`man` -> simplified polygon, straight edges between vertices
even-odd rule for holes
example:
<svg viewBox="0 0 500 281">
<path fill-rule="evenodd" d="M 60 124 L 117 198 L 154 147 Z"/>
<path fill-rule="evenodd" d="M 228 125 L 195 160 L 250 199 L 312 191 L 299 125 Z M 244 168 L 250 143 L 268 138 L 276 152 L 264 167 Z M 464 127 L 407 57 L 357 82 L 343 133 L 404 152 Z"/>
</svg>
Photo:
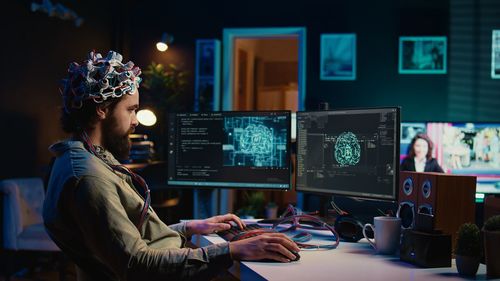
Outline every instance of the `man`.
<svg viewBox="0 0 500 281">
<path fill-rule="evenodd" d="M 61 119 L 64 130 L 73 135 L 71 139 L 52 145 L 50 149 L 56 156 L 49 179 L 48 190 L 44 206 L 43 215 L 47 230 L 54 241 L 77 264 L 77 276 L 79 280 L 103 280 L 208 279 L 232 265 L 232 260 L 249 260 L 270 259 L 286 263 L 295 258 L 294 252 L 299 250 L 296 244 L 280 233 L 267 234 L 235 242 L 219 244 L 197 249 L 184 248 L 185 242 L 193 234 L 207 234 L 228 229 L 232 223 L 244 228 L 244 223 L 235 215 L 230 214 L 168 226 L 163 223 L 149 206 L 149 189 L 143 179 L 120 165 L 116 158 L 127 157 L 130 147 L 128 136 L 138 124 L 136 114 L 139 104 L 140 69 L 131 62 L 123 65 L 121 55 L 111 51 L 105 59 L 98 53 L 91 52 L 88 60 L 82 64 L 72 63 L 69 68 L 67 78 L 61 91 L 64 101 Z"/>
</svg>

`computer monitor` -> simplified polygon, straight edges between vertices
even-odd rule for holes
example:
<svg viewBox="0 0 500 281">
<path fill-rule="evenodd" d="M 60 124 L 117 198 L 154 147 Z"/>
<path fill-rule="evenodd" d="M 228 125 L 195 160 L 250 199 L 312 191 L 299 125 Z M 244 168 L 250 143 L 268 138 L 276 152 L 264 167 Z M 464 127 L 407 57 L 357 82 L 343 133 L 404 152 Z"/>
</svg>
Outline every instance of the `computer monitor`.
<svg viewBox="0 0 500 281">
<path fill-rule="evenodd" d="M 428 122 L 426 130 L 428 135 L 434 144 L 434 156 L 446 173 L 477 176 L 477 186 L 476 191 L 479 193 L 500 193 L 500 123 L 494 123 L 470 122 L 466 123 L 438 122 Z"/>
<path fill-rule="evenodd" d="M 400 133 L 400 109 L 396 107 L 388 107 L 386 108 L 374 108 L 305 112 L 297 112 L 297 169 L 296 187 L 297 191 L 322 193 L 323 194 L 391 201 L 397 201 Z"/>
<path fill-rule="evenodd" d="M 253 112 L 219 112 L 197 113 L 175 113 L 169 114 L 168 127 L 168 185 L 190 187 L 209 187 L 259 189 L 277 189 L 288 190 L 291 185 L 290 152 L 291 135 L 290 131 L 291 115 L 289 111 L 258 111 Z"/>
</svg>

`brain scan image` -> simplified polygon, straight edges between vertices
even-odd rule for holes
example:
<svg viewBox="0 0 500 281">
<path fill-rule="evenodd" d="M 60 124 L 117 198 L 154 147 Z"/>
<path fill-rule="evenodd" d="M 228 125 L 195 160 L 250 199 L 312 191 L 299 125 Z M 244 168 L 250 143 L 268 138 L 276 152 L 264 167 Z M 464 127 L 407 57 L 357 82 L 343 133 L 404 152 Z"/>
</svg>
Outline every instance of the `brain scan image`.
<svg viewBox="0 0 500 281">
<path fill-rule="evenodd" d="M 241 151 L 248 154 L 268 154 L 272 152 L 273 136 L 272 132 L 269 128 L 265 126 L 260 124 L 256 125 L 255 124 L 251 124 L 245 128 L 239 139 Z"/>
<path fill-rule="evenodd" d="M 357 164 L 360 160 L 361 152 L 359 141 L 355 134 L 351 132 L 344 132 L 339 135 L 335 144 L 334 151 L 334 158 L 340 165 L 345 166 L 353 166 Z"/>
<path fill-rule="evenodd" d="M 268 167 L 282 167 L 286 166 L 287 134 L 285 119 L 277 119 L 277 117 L 226 117 L 224 130 L 226 136 L 226 140 L 223 146 L 224 162 L 224 166 L 245 166 Z"/>
</svg>

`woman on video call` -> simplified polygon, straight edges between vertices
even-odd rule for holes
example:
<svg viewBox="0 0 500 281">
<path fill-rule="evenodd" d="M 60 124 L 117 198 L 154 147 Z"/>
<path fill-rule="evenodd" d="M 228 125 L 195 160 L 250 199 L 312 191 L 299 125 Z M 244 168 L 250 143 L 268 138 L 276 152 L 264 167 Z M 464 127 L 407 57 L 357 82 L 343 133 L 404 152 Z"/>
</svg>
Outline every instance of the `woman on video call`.
<svg viewBox="0 0 500 281">
<path fill-rule="evenodd" d="M 433 143 L 426 134 L 418 133 L 412 140 L 410 144 L 408 154 L 406 158 L 402 162 L 400 167 L 400 171 L 432 172 L 438 172 L 442 173 L 444 172 L 438 163 L 436 159 L 432 157 Z"/>
</svg>

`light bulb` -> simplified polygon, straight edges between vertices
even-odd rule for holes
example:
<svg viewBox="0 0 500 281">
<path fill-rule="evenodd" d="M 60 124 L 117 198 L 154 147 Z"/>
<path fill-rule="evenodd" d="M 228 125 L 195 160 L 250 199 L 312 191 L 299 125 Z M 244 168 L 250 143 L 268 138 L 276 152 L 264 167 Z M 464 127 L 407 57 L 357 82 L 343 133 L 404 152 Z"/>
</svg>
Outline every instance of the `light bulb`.
<svg viewBox="0 0 500 281">
<path fill-rule="evenodd" d="M 144 125 L 145 126 L 152 126 L 156 123 L 157 119 L 157 118 L 154 113 L 150 110 L 146 109 L 144 109 L 137 112 L 137 118 L 140 124 Z"/>
<path fill-rule="evenodd" d="M 158 42 L 156 45 L 157 49 L 162 52 L 166 51 L 168 49 L 168 45 L 166 43 L 162 42 Z"/>
</svg>

